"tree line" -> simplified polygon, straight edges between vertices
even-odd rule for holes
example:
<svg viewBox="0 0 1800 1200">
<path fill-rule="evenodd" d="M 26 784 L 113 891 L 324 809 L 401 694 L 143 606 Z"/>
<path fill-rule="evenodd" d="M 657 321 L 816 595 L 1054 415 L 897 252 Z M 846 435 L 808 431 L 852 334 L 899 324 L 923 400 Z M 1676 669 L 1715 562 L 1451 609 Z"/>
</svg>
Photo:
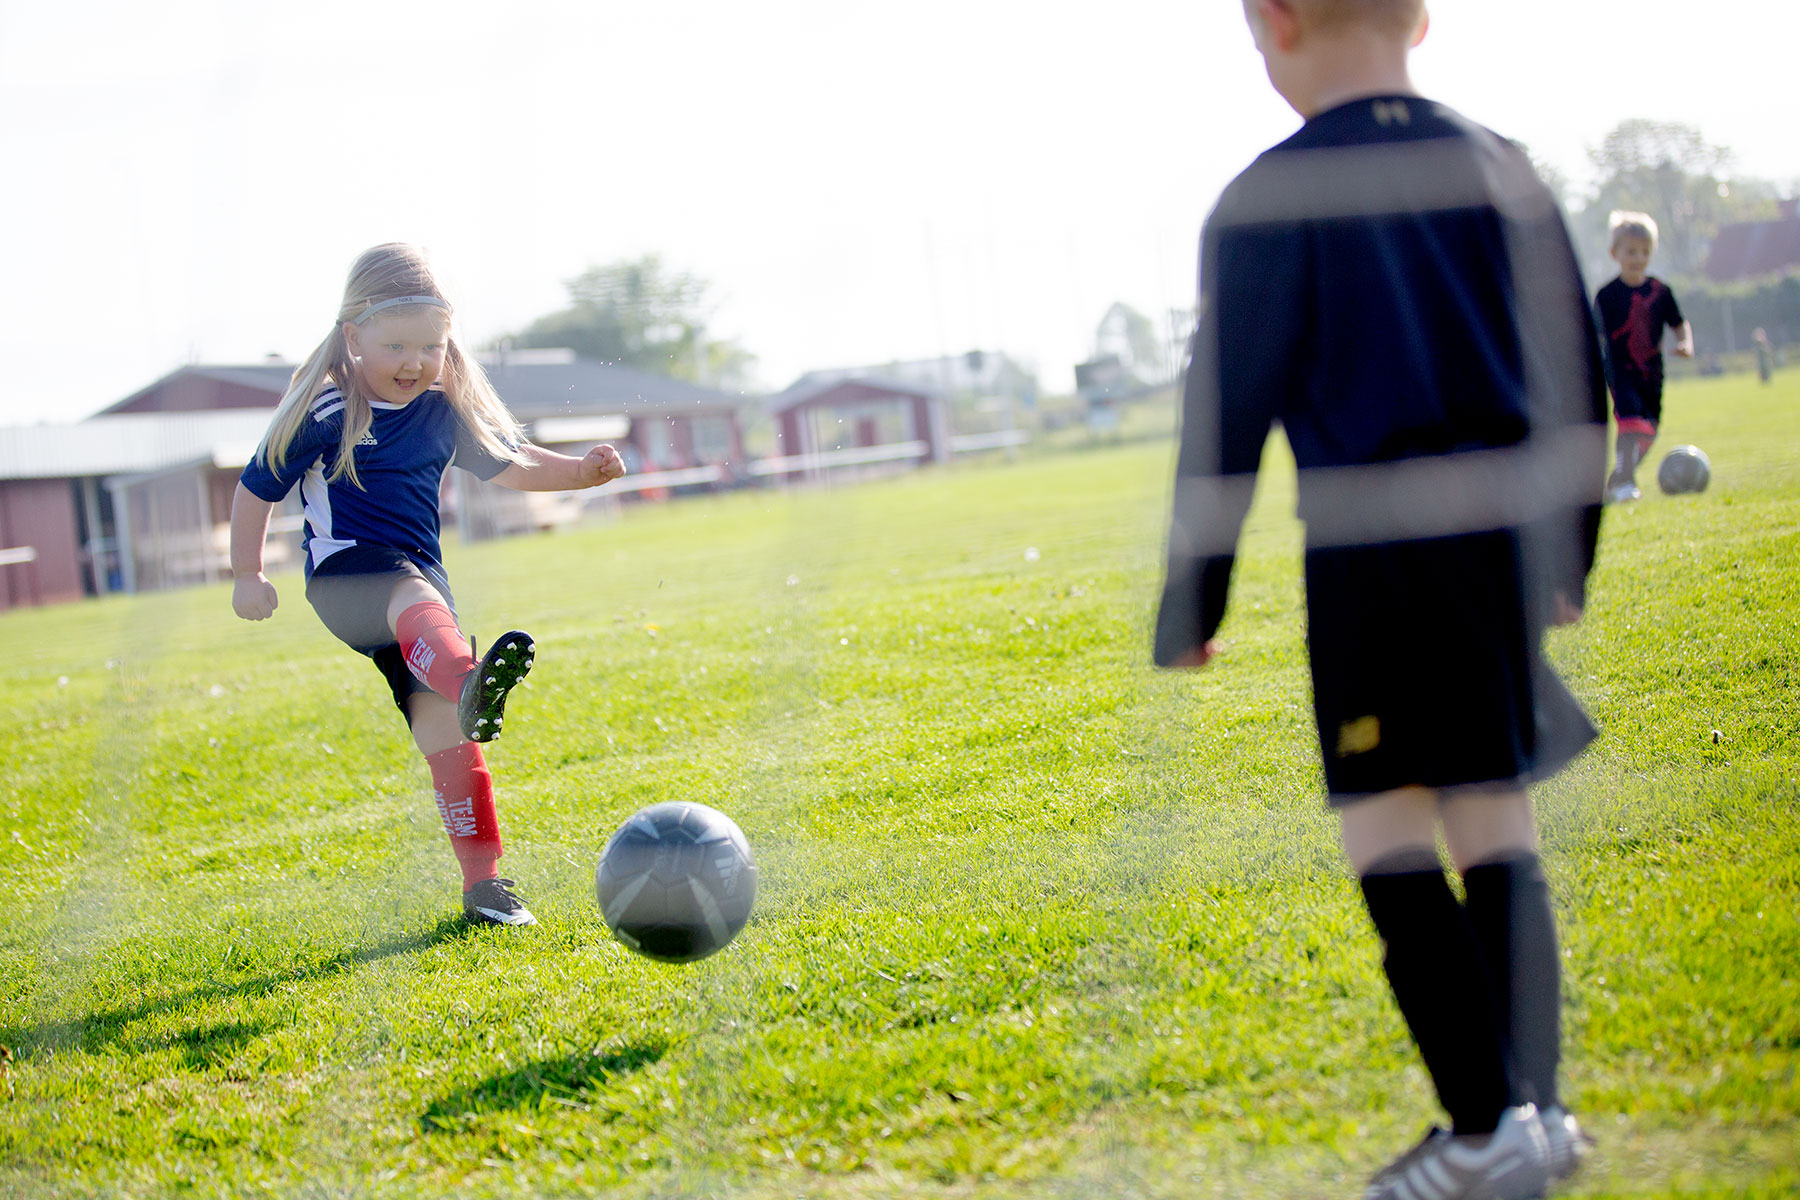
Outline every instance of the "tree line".
<svg viewBox="0 0 1800 1200">
<path fill-rule="evenodd" d="M 516 348 L 567 348 L 586 358 L 727 389 L 747 387 L 755 357 L 733 340 L 711 337 L 707 325 L 715 310 L 708 282 L 694 274 L 669 268 L 657 254 L 591 267 L 565 283 L 569 299 L 568 306 L 539 318 L 503 340 Z"/>
<path fill-rule="evenodd" d="M 1609 216 L 1618 209 L 1648 212 L 1659 224 L 1660 240 L 1652 271 L 1674 284 L 1705 349 L 1730 350 L 1748 347 L 1751 328 L 1764 327 L 1781 343 L 1800 341 L 1800 280 L 1790 269 L 1771 279 L 1715 284 L 1702 275 L 1708 247 L 1721 228 L 1732 223 L 1775 218 L 1784 192 L 1774 182 L 1734 174 L 1731 148 L 1709 141 L 1697 128 L 1676 122 L 1633 119 L 1622 122 L 1588 153 L 1595 180 L 1586 194 L 1574 195 L 1565 175 L 1552 164 L 1536 164 L 1564 208 L 1586 277 L 1596 285 L 1617 272 L 1609 256 Z M 568 306 L 539 318 L 506 340 L 515 347 L 567 347 L 586 357 L 728 389 L 749 387 L 755 356 L 733 340 L 712 337 L 707 326 L 715 310 L 708 282 L 692 273 L 671 269 L 655 254 L 591 267 L 567 282 Z M 1120 301 L 1109 307 L 1096 329 L 1094 355 L 1117 354 L 1135 377 L 1166 377 L 1173 367 L 1171 346 L 1180 342 L 1131 306 Z"/>
</svg>

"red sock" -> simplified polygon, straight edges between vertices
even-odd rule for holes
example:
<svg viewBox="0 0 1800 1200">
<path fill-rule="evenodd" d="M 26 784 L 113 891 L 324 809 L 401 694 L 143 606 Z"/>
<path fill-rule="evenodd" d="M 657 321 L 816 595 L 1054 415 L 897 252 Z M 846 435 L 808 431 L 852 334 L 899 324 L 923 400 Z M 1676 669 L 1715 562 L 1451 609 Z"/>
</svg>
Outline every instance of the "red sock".
<svg viewBox="0 0 1800 1200">
<path fill-rule="evenodd" d="M 457 746 L 425 756 L 432 774 L 437 807 L 463 873 L 465 890 L 480 881 L 498 876 L 497 860 L 503 852 L 493 797 L 491 777 L 478 743 L 463 743 Z"/>
<path fill-rule="evenodd" d="M 453 701 L 459 699 L 463 679 L 476 665 L 468 643 L 457 626 L 455 618 L 445 605 L 437 601 L 426 601 L 410 606 L 402 612 L 396 622 L 396 635 L 410 672 L 435 693 Z"/>
</svg>

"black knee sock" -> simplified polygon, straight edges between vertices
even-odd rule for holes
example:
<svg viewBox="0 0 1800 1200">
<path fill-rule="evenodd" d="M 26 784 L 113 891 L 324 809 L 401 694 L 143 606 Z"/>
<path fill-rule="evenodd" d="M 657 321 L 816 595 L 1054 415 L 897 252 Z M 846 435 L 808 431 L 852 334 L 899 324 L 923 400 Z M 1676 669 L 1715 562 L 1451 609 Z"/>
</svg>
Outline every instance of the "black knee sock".
<svg viewBox="0 0 1800 1200">
<path fill-rule="evenodd" d="M 1384 966 L 1392 991 L 1443 1104 L 1459 1134 L 1492 1133 L 1510 1095 L 1503 1052 L 1499 1043 L 1485 959 L 1463 906 L 1455 899 L 1441 868 L 1421 869 L 1418 856 L 1386 860 L 1361 879 L 1361 888 L 1376 929 L 1386 944 Z"/>
<path fill-rule="evenodd" d="M 1544 1107 L 1559 1104 L 1556 1082 L 1560 1051 L 1560 964 L 1550 892 L 1537 854 L 1528 854 L 1508 860 L 1476 866 L 1464 873 L 1468 913 L 1494 981 L 1494 1005 L 1502 1024 L 1502 1036 L 1522 1098 Z"/>
</svg>

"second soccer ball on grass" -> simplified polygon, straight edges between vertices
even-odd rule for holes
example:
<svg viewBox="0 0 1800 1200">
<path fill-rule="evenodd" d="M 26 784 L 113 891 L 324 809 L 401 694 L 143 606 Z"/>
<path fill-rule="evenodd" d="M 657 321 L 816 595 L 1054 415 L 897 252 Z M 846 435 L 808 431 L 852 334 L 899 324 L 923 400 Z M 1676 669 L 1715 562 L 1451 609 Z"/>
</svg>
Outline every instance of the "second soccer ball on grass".
<svg viewBox="0 0 1800 1200">
<path fill-rule="evenodd" d="M 1658 484 L 1665 494 L 1681 494 L 1698 493 L 1705 490 L 1710 480 L 1710 464 L 1708 458 L 1697 446 L 1681 445 L 1672 449 L 1664 458 L 1658 470 Z"/>
</svg>

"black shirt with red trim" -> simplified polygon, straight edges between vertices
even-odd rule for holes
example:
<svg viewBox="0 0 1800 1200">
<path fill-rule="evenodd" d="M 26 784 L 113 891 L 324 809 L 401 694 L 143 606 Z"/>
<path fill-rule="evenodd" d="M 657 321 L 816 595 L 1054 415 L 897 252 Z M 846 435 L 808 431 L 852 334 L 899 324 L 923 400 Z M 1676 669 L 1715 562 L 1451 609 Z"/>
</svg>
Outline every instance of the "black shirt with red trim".
<svg viewBox="0 0 1800 1200">
<path fill-rule="evenodd" d="M 1664 329 L 1677 329 L 1686 322 L 1672 290 L 1660 279 L 1650 276 L 1634 288 L 1618 277 L 1601 288 L 1595 298 L 1605 336 L 1609 364 L 1615 374 L 1622 373 L 1641 381 L 1660 382 L 1664 373 L 1661 343 Z"/>
</svg>

